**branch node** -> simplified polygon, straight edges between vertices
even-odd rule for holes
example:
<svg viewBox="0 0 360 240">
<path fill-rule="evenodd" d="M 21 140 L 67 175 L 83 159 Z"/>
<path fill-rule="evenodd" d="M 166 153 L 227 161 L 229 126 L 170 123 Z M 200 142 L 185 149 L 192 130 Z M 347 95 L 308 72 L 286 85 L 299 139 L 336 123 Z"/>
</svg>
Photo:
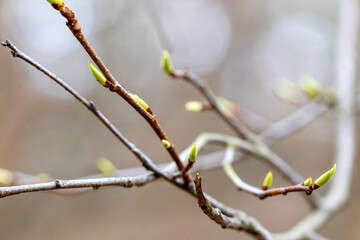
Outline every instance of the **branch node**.
<svg viewBox="0 0 360 240">
<path fill-rule="evenodd" d="M 54 181 L 56 188 L 61 188 L 61 180 L 57 179 L 55 180 Z"/>
<path fill-rule="evenodd" d="M 98 110 L 97 106 L 91 101 L 90 102 L 90 108 L 93 112 L 97 112 Z"/>
</svg>

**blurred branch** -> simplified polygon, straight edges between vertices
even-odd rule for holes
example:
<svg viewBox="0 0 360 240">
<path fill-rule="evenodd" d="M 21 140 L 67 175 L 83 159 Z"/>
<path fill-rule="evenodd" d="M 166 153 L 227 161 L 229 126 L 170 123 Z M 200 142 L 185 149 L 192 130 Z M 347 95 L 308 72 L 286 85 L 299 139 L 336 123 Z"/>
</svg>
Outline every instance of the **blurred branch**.
<svg viewBox="0 0 360 240">
<path fill-rule="evenodd" d="M 169 75 L 175 78 L 183 79 L 189 82 L 196 88 L 201 92 L 206 99 L 211 104 L 214 109 L 222 118 L 226 122 L 237 132 L 240 137 L 253 143 L 257 149 L 257 156 L 261 156 L 259 157 L 266 162 L 268 162 L 282 173 L 283 176 L 292 183 L 296 184 L 302 181 L 304 178 L 294 169 L 285 161 L 273 152 L 271 150 L 266 144 L 261 141 L 259 137 L 254 134 L 234 116 L 227 115 L 221 107 L 216 99 L 216 96 L 208 85 L 193 73 L 191 71 L 177 70 L 178 69 L 170 71 Z"/>
<path fill-rule="evenodd" d="M 270 125 L 270 126 L 260 133 L 260 135 L 264 140 L 267 144 L 271 144 L 274 140 L 280 139 L 289 135 L 307 125 L 322 114 L 328 110 L 328 105 L 323 101 L 315 100 L 308 103 L 301 107 L 296 111 L 292 114 Z"/>
<path fill-rule="evenodd" d="M 354 167 L 356 135 L 354 116 L 356 75 L 356 60 L 359 22 L 359 17 L 358 13 L 359 5 L 356 0 L 345 0 L 338 1 L 340 18 L 338 34 L 337 57 L 338 57 L 337 78 L 337 87 L 338 105 L 339 109 L 338 114 L 336 151 L 336 162 L 339 169 L 325 197 L 321 199 L 318 209 L 312 212 L 287 232 L 277 235 L 277 238 L 287 240 L 296 239 L 300 239 L 305 236 L 310 232 L 319 228 L 340 209 L 345 205 L 348 199 L 351 185 L 352 172 Z"/>
<path fill-rule="evenodd" d="M 189 71 L 177 70 L 173 70 L 169 75 L 173 77 L 179 79 L 183 79 L 191 83 L 194 87 L 198 89 L 210 104 L 211 106 L 218 114 L 241 138 L 248 139 L 251 133 L 247 128 L 238 118 L 233 115 L 229 116 L 225 113 L 223 108 L 220 105 L 216 98 L 216 96 L 206 82 L 201 80 L 200 78 L 193 73 Z"/>
</svg>

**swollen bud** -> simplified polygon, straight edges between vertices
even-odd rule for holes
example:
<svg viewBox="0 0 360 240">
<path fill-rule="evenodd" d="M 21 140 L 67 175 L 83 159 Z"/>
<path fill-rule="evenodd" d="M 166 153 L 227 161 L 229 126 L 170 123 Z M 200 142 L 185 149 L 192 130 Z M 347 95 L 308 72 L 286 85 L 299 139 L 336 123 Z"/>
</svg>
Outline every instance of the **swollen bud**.
<svg viewBox="0 0 360 240">
<path fill-rule="evenodd" d="M 106 86 L 106 81 L 107 81 L 103 74 L 95 67 L 91 64 L 90 60 L 89 62 L 89 66 L 92 73 L 95 78 L 101 85 Z"/>
<path fill-rule="evenodd" d="M 168 50 L 164 50 L 162 53 L 161 64 L 161 66 L 164 72 L 168 74 L 171 74 L 173 71 L 173 66 Z"/>
<path fill-rule="evenodd" d="M 271 186 L 273 182 L 273 178 L 272 171 L 269 171 L 265 177 L 263 183 L 262 189 L 265 190 L 266 190 L 271 187 Z"/>
<path fill-rule="evenodd" d="M 99 171 L 106 177 L 111 177 L 115 175 L 116 169 L 116 168 L 111 161 L 110 161 L 106 158 L 102 157 L 97 161 L 96 165 Z"/>
<path fill-rule="evenodd" d="M 168 141 L 164 139 L 162 139 L 162 142 L 164 146 L 168 149 L 172 147 L 172 144 Z"/>
<path fill-rule="evenodd" d="M 300 79 L 300 84 L 302 89 L 308 97 L 309 99 L 313 99 L 319 96 L 320 95 L 322 90 L 321 87 L 320 83 L 313 78 L 309 76 L 305 76 Z"/>
<path fill-rule="evenodd" d="M 334 173 L 336 169 L 336 163 L 332 168 L 321 176 L 315 181 L 314 186 L 313 188 L 316 189 L 324 185 L 330 180 Z"/>
<path fill-rule="evenodd" d="M 312 183 L 312 179 L 310 176 L 308 179 L 304 181 L 302 185 L 305 186 L 310 186 Z"/>
<path fill-rule="evenodd" d="M 0 168 L 0 185 L 6 186 L 10 185 L 13 181 L 14 178 L 13 173 L 5 169 Z"/>
<path fill-rule="evenodd" d="M 39 182 L 41 183 L 50 182 L 52 180 L 50 176 L 48 174 L 44 173 L 40 173 L 36 175 L 38 179 Z"/>
<path fill-rule="evenodd" d="M 127 93 L 142 107 L 146 110 L 150 109 L 149 108 L 149 107 L 146 102 L 139 97 L 135 94 L 133 94 L 129 92 Z"/>
<path fill-rule="evenodd" d="M 52 5 L 53 4 L 61 5 L 65 4 L 60 0 L 46 0 Z"/>
<path fill-rule="evenodd" d="M 201 112 L 203 109 L 203 104 L 201 102 L 197 101 L 190 101 L 185 104 L 185 110 L 189 111 L 190 112 Z"/>
<path fill-rule="evenodd" d="M 297 86 L 292 82 L 286 79 L 281 79 L 281 82 L 273 89 L 273 93 L 279 98 L 282 100 L 289 102 L 294 103 L 298 102 L 300 92 L 298 86 Z"/>
<path fill-rule="evenodd" d="M 195 162 L 197 157 L 197 153 L 196 144 L 194 144 L 190 152 L 189 156 L 189 160 L 192 164 L 193 163 Z"/>
</svg>

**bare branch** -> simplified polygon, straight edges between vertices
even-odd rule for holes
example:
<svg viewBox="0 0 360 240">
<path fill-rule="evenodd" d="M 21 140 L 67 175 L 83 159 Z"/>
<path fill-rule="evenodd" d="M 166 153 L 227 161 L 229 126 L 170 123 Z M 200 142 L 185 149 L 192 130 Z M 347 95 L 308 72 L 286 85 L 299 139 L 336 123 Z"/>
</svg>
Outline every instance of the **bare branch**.
<svg viewBox="0 0 360 240">
<path fill-rule="evenodd" d="M 325 102 L 316 100 L 304 105 L 292 114 L 274 123 L 269 127 L 260 133 L 260 135 L 264 140 L 268 144 L 270 144 L 276 140 L 280 139 L 286 136 L 288 136 L 292 133 L 302 128 L 307 125 L 315 119 L 320 116 L 328 110 L 328 106 Z"/>
<path fill-rule="evenodd" d="M 221 107 L 216 99 L 216 95 L 212 91 L 208 85 L 193 73 L 190 71 L 179 70 L 175 70 L 169 75 L 175 78 L 183 79 L 189 81 L 194 87 L 198 89 L 209 102 L 224 121 L 228 123 L 238 134 L 242 138 L 250 141 L 248 142 L 253 142 L 257 149 L 258 153 L 256 156 L 260 156 L 262 160 L 269 163 L 275 167 L 281 172 L 283 176 L 293 184 L 296 184 L 304 179 L 302 176 L 285 161 L 273 152 L 271 150 L 266 144 L 261 141 L 259 137 L 250 132 L 245 125 L 244 125 L 234 116 L 231 117 L 226 114 Z"/>
<path fill-rule="evenodd" d="M 0 198 L 2 198 L 22 193 L 54 190 L 61 189 L 84 188 L 92 188 L 96 190 L 100 187 L 107 186 L 119 186 L 127 188 L 134 186 L 141 186 L 145 184 L 147 179 L 142 179 L 138 177 L 114 177 L 110 178 L 85 179 L 69 180 L 60 180 L 58 179 L 51 182 L 45 183 L 32 184 L 24 185 L 17 186 L 5 187 L 0 188 Z"/>
<path fill-rule="evenodd" d="M 247 183 L 241 179 L 232 167 L 232 163 L 235 157 L 236 150 L 234 146 L 230 145 L 226 149 L 223 164 L 223 169 L 226 174 L 233 183 L 238 189 L 249 193 L 259 198 L 260 199 L 264 199 L 268 197 L 280 195 L 285 195 L 292 192 L 304 192 L 308 195 L 312 194 L 313 189 L 309 186 L 304 186 L 301 184 L 297 184 L 297 185 L 279 188 L 274 188 L 266 190 L 261 189 L 253 186 Z"/>
<path fill-rule="evenodd" d="M 181 185 L 175 180 L 174 180 L 170 174 L 164 171 L 154 164 L 148 156 L 146 155 L 132 143 L 128 139 L 124 137 L 118 129 L 104 116 L 93 103 L 87 100 L 58 77 L 52 73 L 47 69 L 16 48 L 9 40 L 7 40 L 1 44 L 11 49 L 13 56 L 21 59 L 28 63 L 40 71 L 53 80 L 57 83 L 78 100 L 88 108 L 119 140 L 140 160 L 144 165 L 144 166 L 163 178 L 172 183 L 178 186 Z"/>
<path fill-rule="evenodd" d="M 329 191 L 319 204 L 319 208 L 312 212 L 287 232 L 277 235 L 277 238 L 287 240 L 296 239 L 300 239 L 323 225 L 328 219 L 344 206 L 348 198 L 351 184 L 351 180 L 355 157 L 355 132 L 354 110 L 355 102 L 355 92 L 356 80 L 355 76 L 356 72 L 356 60 L 359 20 L 359 16 L 358 11 L 359 5 L 356 0 L 344 0 L 339 2 L 340 6 L 340 20 L 339 25 L 337 54 L 338 58 L 337 79 L 337 92 L 339 112 L 337 130 L 336 159 L 338 170 L 330 187 Z"/>
<path fill-rule="evenodd" d="M 231 217 L 224 215 L 221 210 L 212 206 L 211 205 L 205 196 L 202 190 L 201 183 L 201 177 L 197 173 L 195 181 L 196 190 L 196 194 L 198 201 L 199 206 L 206 215 L 212 220 L 218 224 L 223 228 L 236 229 L 234 230 L 245 231 L 253 235 L 258 239 L 272 239 L 271 234 L 254 219 L 246 215 L 238 213 Z"/>
<path fill-rule="evenodd" d="M 115 92 L 120 96 L 140 114 L 148 123 L 152 128 L 155 133 L 156 133 L 160 140 L 166 140 L 171 142 L 160 125 L 155 115 L 150 111 L 145 110 L 129 93 L 126 89 L 122 87 L 109 71 L 104 63 L 103 63 L 90 44 L 83 33 L 80 25 L 73 12 L 63 3 L 63 5 L 53 4 L 54 9 L 58 10 L 63 17 L 67 19 L 67 23 L 66 24 L 75 37 L 76 38 L 104 75 L 107 81 L 108 81 L 105 87 L 109 88 L 111 91 Z M 171 148 L 167 148 L 168 153 L 172 158 L 176 164 L 179 170 L 182 171 L 184 167 L 174 146 Z M 191 182 L 192 180 L 191 175 L 185 173 L 184 180 L 186 182 Z"/>
<path fill-rule="evenodd" d="M 242 138 L 247 139 L 251 133 L 250 132 L 245 125 L 241 122 L 234 116 L 231 117 L 226 114 L 216 99 L 216 96 L 206 82 L 202 80 L 193 73 L 189 71 L 179 70 L 175 70 L 169 75 L 175 78 L 183 79 L 191 83 L 194 87 L 198 89 L 210 104 L 212 107 L 225 122 Z"/>
</svg>

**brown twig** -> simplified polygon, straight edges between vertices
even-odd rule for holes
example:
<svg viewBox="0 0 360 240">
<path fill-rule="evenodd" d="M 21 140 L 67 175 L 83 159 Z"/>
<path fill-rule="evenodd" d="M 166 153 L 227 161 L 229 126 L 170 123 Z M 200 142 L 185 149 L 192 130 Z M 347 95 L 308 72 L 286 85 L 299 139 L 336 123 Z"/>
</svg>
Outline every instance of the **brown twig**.
<svg viewBox="0 0 360 240">
<path fill-rule="evenodd" d="M 245 231 L 253 235 L 259 239 L 272 239 L 272 235 L 253 218 L 242 218 L 235 215 L 231 217 L 225 215 L 217 208 L 213 207 L 205 196 L 202 190 L 201 181 L 201 177 L 197 173 L 195 181 L 196 190 L 196 194 L 198 201 L 198 205 L 207 216 L 212 220 L 218 224 L 223 228 L 236 229 L 234 230 Z"/>
<path fill-rule="evenodd" d="M 107 80 L 111 83 L 107 86 L 111 91 L 115 92 L 120 96 L 140 114 L 148 123 L 152 128 L 159 138 L 161 140 L 166 140 L 170 142 L 170 140 L 163 130 L 158 121 L 155 115 L 147 111 L 136 102 L 129 94 L 118 82 L 109 71 L 106 66 L 101 60 L 92 47 L 82 32 L 81 27 L 73 12 L 67 7 L 64 5 L 52 4 L 53 7 L 60 12 L 63 17 L 67 19 L 67 23 L 66 24 L 75 37 L 79 42 L 100 70 L 104 75 Z M 179 170 L 182 171 L 184 167 L 174 146 L 173 148 L 166 149 L 176 164 Z M 186 183 L 192 181 L 191 175 L 187 174 L 184 179 Z"/>
<path fill-rule="evenodd" d="M 304 186 L 300 184 L 279 188 L 273 188 L 265 190 L 258 188 L 247 183 L 241 179 L 232 167 L 232 163 L 234 160 L 236 152 L 235 146 L 229 145 L 226 149 L 223 163 L 223 167 L 224 171 L 229 178 L 238 189 L 249 193 L 259 198 L 260 199 L 264 199 L 268 197 L 280 195 L 285 195 L 292 192 L 304 192 L 309 196 L 313 191 L 312 186 Z"/>
<path fill-rule="evenodd" d="M 87 100 L 58 77 L 25 54 L 19 50 L 8 40 L 4 41 L 6 42 L 2 42 L 2 45 L 9 48 L 14 57 L 18 57 L 31 65 L 40 71 L 53 80 L 62 87 L 84 105 L 105 125 L 125 146 L 143 163 L 145 167 L 152 171 L 156 174 L 162 177 L 166 180 L 178 186 L 180 185 L 170 174 L 166 172 L 161 169 L 151 161 L 152 160 L 126 138 L 122 135 L 120 131 L 109 121 L 93 103 Z"/>
</svg>

